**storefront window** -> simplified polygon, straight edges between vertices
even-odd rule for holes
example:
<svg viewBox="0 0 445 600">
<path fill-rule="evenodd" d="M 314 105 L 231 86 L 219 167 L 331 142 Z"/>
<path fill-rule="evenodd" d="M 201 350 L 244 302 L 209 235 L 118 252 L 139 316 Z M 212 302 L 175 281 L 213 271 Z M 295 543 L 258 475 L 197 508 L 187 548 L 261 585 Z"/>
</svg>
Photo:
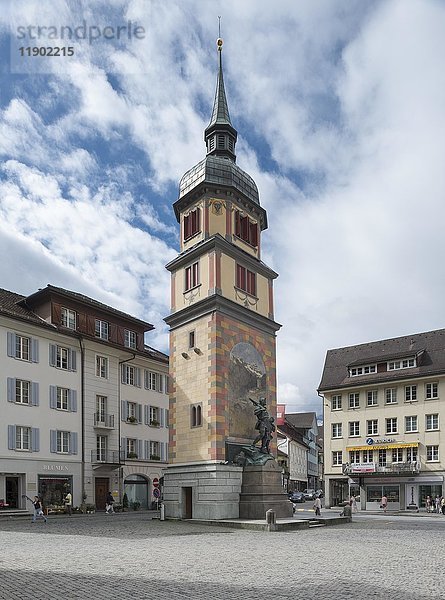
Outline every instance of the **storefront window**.
<svg viewBox="0 0 445 600">
<path fill-rule="evenodd" d="M 425 501 L 427 496 L 433 498 L 437 495 L 442 496 L 442 485 L 419 485 L 419 498 L 420 506 L 425 507 L 426 505 Z"/>
<path fill-rule="evenodd" d="M 38 494 L 43 500 L 43 502 L 46 507 L 51 506 L 63 506 L 63 500 L 67 493 L 72 491 L 72 476 L 49 477 L 39 476 L 38 481 Z"/>
<path fill-rule="evenodd" d="M 131 475 L 126 478 L 124 484 L 124 491 L 127 495 L 128 500 L 130 509 L 133 502 L 139 502 L 142 509 L 148 509 L 148 482 L 145 477 L 138 475 Z"/>
<path fill-rule="evenodd" d="M 397 503 L 401 500 L 399 499 L 400 493 L 400 486 L 396 485 L 388 485 L 384 486 L 378 485 L 368 485 L 366 489 L 367 495 L 367 502 L 376 502 L 380 503 L 382 496 L 385 495 L 388 499 L 388 503 Z"/>
</svg>

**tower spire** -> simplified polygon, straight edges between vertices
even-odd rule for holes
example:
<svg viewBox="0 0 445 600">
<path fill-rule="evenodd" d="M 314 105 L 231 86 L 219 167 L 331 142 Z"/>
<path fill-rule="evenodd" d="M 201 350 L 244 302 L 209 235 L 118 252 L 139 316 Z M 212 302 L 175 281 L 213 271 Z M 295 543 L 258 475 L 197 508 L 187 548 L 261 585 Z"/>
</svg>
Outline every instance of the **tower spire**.
<svg viewBox="0 0 445 600">
<path fill-rule="evenodd" d="M 234 161 L 236 160 L 234 149 L 237 137 L 237 132 L 231 122 L 225 90 L 223 75 L 222 60 L 222 53 L 223 41 L 220 36 L 217 41 L 218 60 L 219 64 L 216 89 L 211 118 L 210 122 L 205 131 L 204 137 L 207 147 L 207 154 L 223 155 Z M 219 24 L 219 34 L 220 32 L 220 22 Z"/>
</svg>

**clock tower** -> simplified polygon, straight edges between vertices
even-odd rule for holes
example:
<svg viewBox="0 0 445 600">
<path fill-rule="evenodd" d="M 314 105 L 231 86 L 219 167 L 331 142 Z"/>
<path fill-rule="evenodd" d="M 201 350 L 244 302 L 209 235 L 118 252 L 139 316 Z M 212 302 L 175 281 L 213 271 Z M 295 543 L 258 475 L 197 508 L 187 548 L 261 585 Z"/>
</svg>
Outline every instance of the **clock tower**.
<svg viewBox="0 0 445 600">
<path fill-rule="evenodd" d="M 179 197 L 173 206 L 180 228 L 180 253 L 166 268 L 171 272 L 171 313 L 165 320 L 170 328 L 170 373 L 171 377 L 169 466 L 164 476 L 164 496 L 166 517 L 220 519 L 238 517 L 243 468 L 232 463 L 242 444 L 251 444 L 256 434 L 253 405 L 248 398 L 266 397 L 267 407 L 273 417 L 276 413 L 276 367 L 275 349 L 276 333 L 280 326 L 274 321 L 273 282 L 278 275 L 261 260 L 261 234 L 267 227 L 267 213 L 260 204 L 258 190 L 254 180 L 236 164 L 237 132 L 230 119 L 223 78 L 222 57 L 222 39 L 217 39 L 218 69 L 216 90 L 210 122 L 204 133 L 206 157 L 184 174 L 179 185 Z M 272 454 L 277 452 L 272 439 Z"/>
</svg>

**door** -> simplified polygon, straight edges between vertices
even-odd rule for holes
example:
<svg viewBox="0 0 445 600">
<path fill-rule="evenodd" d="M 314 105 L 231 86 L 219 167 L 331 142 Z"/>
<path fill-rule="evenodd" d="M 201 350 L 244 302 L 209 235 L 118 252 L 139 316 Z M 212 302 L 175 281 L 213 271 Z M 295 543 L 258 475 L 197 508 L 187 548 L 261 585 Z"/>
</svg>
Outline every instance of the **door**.
<svg viewBox="0 0 445 600">
<path fill-rule="evenodd" d="M 7 476 L 5 480 L 6 494 L 6 503 L 9 504 L 9 508 L 19 508 L 19 477 L 9 477 Z"/>
<path fill-rule="evenodd" d="M 95 501 L 96 509 L 101 510 L 105 510 L 106 500 L 106 496 L 109 490 L 109 478 L 95 478 Z"/>
<path fill-rule="evenodd" d="M 182 487 L 183 493 L 183 505 L 184 509 L 183 514 L 183 518 L 188 519 L 192 519 L 192 488 L 190 487 L 184 487 L 183 489 Z"/>
</svg>

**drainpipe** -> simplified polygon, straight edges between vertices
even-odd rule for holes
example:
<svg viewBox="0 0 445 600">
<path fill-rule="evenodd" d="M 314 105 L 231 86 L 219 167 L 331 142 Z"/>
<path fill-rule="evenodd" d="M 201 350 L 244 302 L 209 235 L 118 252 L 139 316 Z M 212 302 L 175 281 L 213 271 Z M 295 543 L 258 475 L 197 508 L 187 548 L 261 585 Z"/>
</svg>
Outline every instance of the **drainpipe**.
<svg viewBox="0 0 445 600">
<path fill-rule="evenodd" d="M 85 349 L 82 336 L 79 336 L 78 339 L 80 348 L 81 362 L 81 400 L 80 404 L 81 416 L 81 434 L 82 438 L 81 449 L 81 471 L 82 493 L 82 500 L 81 504 L 85 503 L 84 502 L 85 486 Z"/>
<path fill-rule="evenodd" d="M 136 358 L 136 354 L 133 353 L 132 357 L 118 362 L 118 415 L 118 445 L 119 473 L 118 477 L 119 497 L 119 501 L 122 505 L 123 495 L 123 467 L 121 463 L 121 452 L 120 448 L 121 438 L 121 379 L 121 365 L 131 361 Z"/>
</svg>

